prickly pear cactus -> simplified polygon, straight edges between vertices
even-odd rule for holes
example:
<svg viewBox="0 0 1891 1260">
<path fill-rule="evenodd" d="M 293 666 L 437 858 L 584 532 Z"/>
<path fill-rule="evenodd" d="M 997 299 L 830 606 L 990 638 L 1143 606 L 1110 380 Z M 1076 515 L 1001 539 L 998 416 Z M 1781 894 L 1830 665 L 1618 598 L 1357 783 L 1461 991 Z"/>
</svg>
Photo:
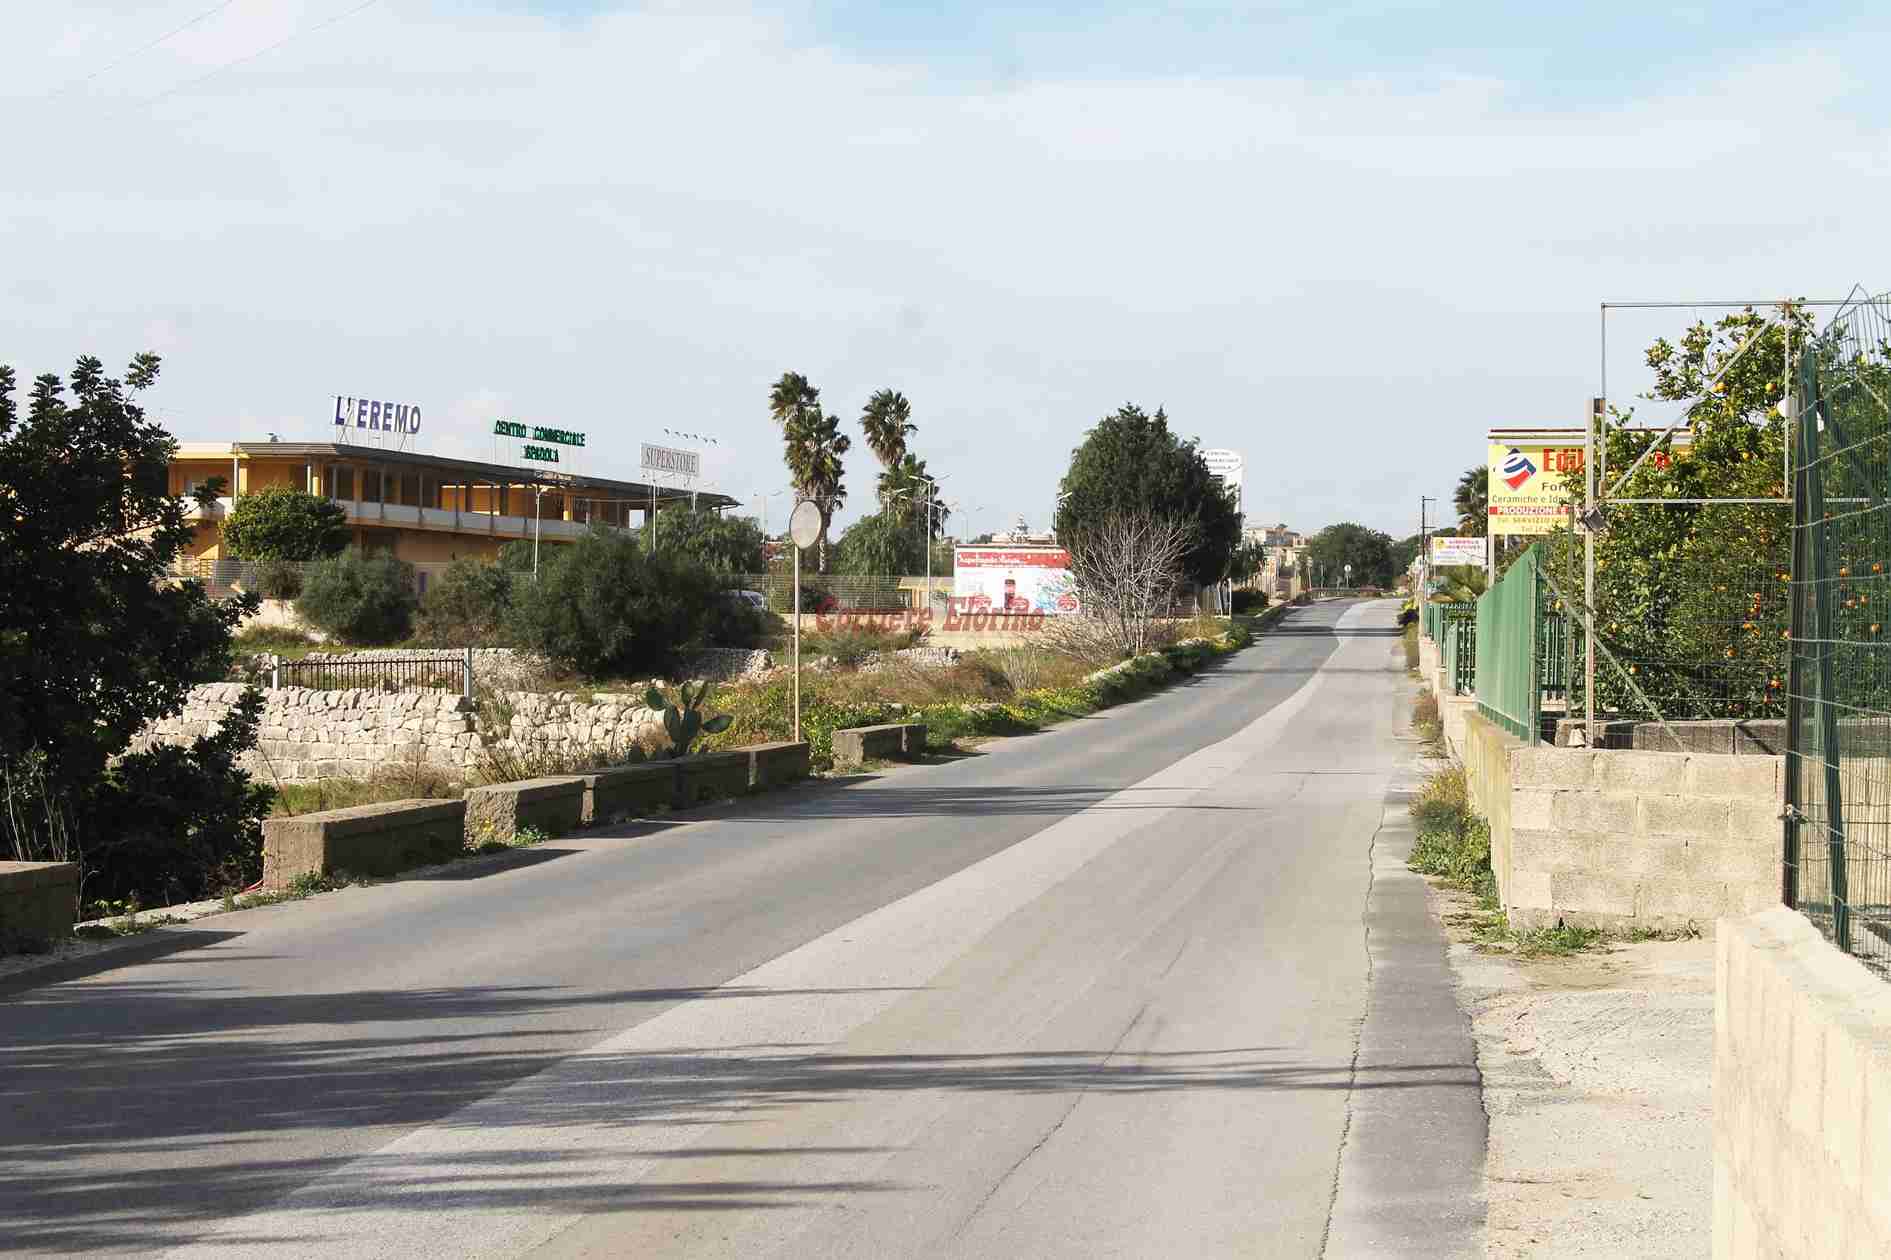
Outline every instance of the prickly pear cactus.
<svg viewBox="0 0 1891 1260">
<path fill-rule="evenodd" d="M 662 713 L 665 730 L 671 742 L 670 758 L 685 758 L 699 735 L 719 733 L 727 729 L 733 720 L 728 714 L 705 718 L 701 707 L 709 695 L 711 683 L 703 680 L 693 692 L 687 682 L 677 687 L 678 703 L 667 703 L 657 685 L 652 684 L 647 690 L 645 699 L 646 707 Z"/>
</svg>

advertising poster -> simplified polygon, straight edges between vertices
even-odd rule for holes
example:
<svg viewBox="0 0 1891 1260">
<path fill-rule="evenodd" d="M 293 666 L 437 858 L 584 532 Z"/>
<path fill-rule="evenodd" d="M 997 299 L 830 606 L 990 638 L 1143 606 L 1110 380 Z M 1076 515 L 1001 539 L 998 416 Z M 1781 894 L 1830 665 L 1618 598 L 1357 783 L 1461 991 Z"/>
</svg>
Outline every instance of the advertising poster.
<svg viewBox="0 0 1891 1260">
<path fill-rule="evenodd" d="M 1436 567 L 1461 566 L 1486 567 L 1486 539 L 1479 537 L 1433 536 L 1430 540 L 1432 565 Z"/>
<path fill-rule="evenodd" d="M 963 612 L 1048 613 L 1074 613 L 1080 609 L 1069 569 L 1069 553 L 1062 548 L 1044 547 L 960 546 L 954 552 L 953 603 Z"/>
<path fill-rule="evenodd" d="M 1547 535 L 1568 523 L 1567 496 L 1571 478 L 1580 479 L 1583 472 L 1583 446 L 1531 444 L 1509 445 L 1492 440 L 1488 448 L 1489 533 L 1494 536 Z"/>
</svg>

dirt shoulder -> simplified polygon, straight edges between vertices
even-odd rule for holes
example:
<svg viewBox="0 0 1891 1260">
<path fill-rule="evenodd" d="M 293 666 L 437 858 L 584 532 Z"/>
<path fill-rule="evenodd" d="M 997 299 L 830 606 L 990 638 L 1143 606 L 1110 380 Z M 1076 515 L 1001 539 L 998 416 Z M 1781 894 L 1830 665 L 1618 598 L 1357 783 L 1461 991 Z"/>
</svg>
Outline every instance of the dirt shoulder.
<svg viewBox="0 0 1891 1260">
<path fill-rule="evenodd" d="M 1501 1258 L 1591 1256 L 1709 1257 L 1711 1250 L 1711 1082 L 1713 1043 L 1714 961 L 1712 940 L 1627 942 L 1562 957 L 1523 958 L 1481 950 L 1462 926 L 1453 926 L 1450 953 L 1462 1003 L 1472 1020 L 1489 1121 L 1487 1256 Z M 1447 917 L 1462 910 L 1469 898 L 1433 888 L 1434 908 Z"/>
</svg>

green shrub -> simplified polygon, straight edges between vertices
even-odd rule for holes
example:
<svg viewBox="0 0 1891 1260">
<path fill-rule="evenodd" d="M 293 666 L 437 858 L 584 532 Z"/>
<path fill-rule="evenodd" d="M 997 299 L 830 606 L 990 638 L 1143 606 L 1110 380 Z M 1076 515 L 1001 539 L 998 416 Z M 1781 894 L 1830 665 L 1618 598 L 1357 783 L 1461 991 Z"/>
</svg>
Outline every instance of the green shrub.
<svg viewBox="0 0 1891 1260">
<path fill-rule="evenodd" d="M 336 556 L 348 545 L 350 534 L 345 511 L 338 503 L 300 490 L 278 486 L 237 497 L 221 528 L 221 540 L 230 557 L 242 560 L 274 559 L 304 561 Z"/>
<path fill-rule="evenodd" d="M 1233 615 L 1244 615 L 1259 612 L 1267 607 L 1268 601 L 1265 592 L 1253 589 L 1237 589 L 1231 595 L 1230 610 Z"/>
<path fill-rule="evenodd" d="M 295 604 L 298 615 L 310 624 L 348 643 L 372 645 L 396 642 L 409 636 L 416 607 L 412 568 L 388 553 L 351 550 L 314 565 L 305 577 L 303 593 Z"/>
<path fill-rule="evenodd" d="M 431 586 L 419 606 L 418 636 L 431 645 L 458 647 L 473 646 L 507 646 L 513 642 L 512 620 L 515 598 L 522 580 L 516 571 L 501 564 L 471 559 L 456 560 Z"/>
<path fill-rule="evenodd" d="M 647 554 L 633 537 L 602 528 L 541 557 L 539 579 L 528 589 L 516 590 L 511 621 L 520 644 L 585 677 L 645 677 L 671 674 L 702 648 L 730 638 L 745 638 L 752 644 L 761 632 L 760 615 L 724 595 L 716 577 L 682 558 Z"/>
<path fill-rule="evenodd" d="M 189 746 L 164 744 L 122 755 L 90 790 L 82 812 L 90 832 L 85 847 L 87 896 L 134 897 L 149 905 L 175 904 L 246 886 L 261 874 L 261 819 L 270 811 L 274 790 L 253 783 L 237 762 L 243 752 L 254 745 L 263 706 L 261 692 L 250 689 L 215 734 L 196 738 Z"/>
<path fill-rule="evenodd" d="M 276 600 L 295 600 L 302 592 L 304 584 L 301 562 L 272 557 L 257 563 L 255 578 L 257 592 L 265 598 Z"/>
</svg>

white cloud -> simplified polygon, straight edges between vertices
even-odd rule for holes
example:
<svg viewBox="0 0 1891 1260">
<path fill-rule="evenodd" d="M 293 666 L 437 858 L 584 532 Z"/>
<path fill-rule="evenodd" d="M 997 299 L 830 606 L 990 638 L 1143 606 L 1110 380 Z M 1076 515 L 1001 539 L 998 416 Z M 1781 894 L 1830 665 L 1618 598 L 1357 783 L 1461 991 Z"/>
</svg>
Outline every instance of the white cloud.
<svg viewBox="0 0 1891 1260">
<path fill-rule="evenodd" d="M 1552 112 L 1521 85 L 1439 71 L 1430 81 L 1116 77 L 982 84 L 806 45 L 783 22 L 743 13 L 627 12 L 572 25 L 507 14 L 383 3 L 153 105 L 137 102 L 347 9 L 353 0 L 239 1 L 217 19 L 52 103 L 42 98 L 201 8 L 189 0 L 153 13 L 126 5 L 31 6 L 0 53 L 1 110 L 22 121 L 1 197 L 15 302 L 0 319 L 0 358 L 34 372 L 92 350 L 120 360 L 158 333 L 170 339 L 163 401 L 185 438 L 222 437 L 246 414 L 316 434 L 334 392 L 414 398 L 480 447 L 492 406 L 590 431 L 598 470 L 633 470 L 637 443 L 667 425 L 720 435 L 709 471 L 734 494 L 783 480 L 761 398 L 782 369 L 805 370 L 847 414 L 886 383 L 914 398 L 921 448 L 995 524 L 1020 512 L 1041 520 L 1067 451 L 1097 416 L 1125 399 L 1168 406 L 1180 431 L 1249 452 L 1255 506 L 1305 527 L 1348 516 L 1407 533 L 1415 502 L 1478 457 L 1485 423 L 1575 419 L 1595 380 L 1595 302 L 1605 297 L 1842 289 L 1875 259 L 1870 211 L 1891 147 L 1847 69 L 1868 50 L 1789 48 L 1647 98 Z M 852 463 L 857 504 L 873 481 L 864 449 Z"/>
</svg>

